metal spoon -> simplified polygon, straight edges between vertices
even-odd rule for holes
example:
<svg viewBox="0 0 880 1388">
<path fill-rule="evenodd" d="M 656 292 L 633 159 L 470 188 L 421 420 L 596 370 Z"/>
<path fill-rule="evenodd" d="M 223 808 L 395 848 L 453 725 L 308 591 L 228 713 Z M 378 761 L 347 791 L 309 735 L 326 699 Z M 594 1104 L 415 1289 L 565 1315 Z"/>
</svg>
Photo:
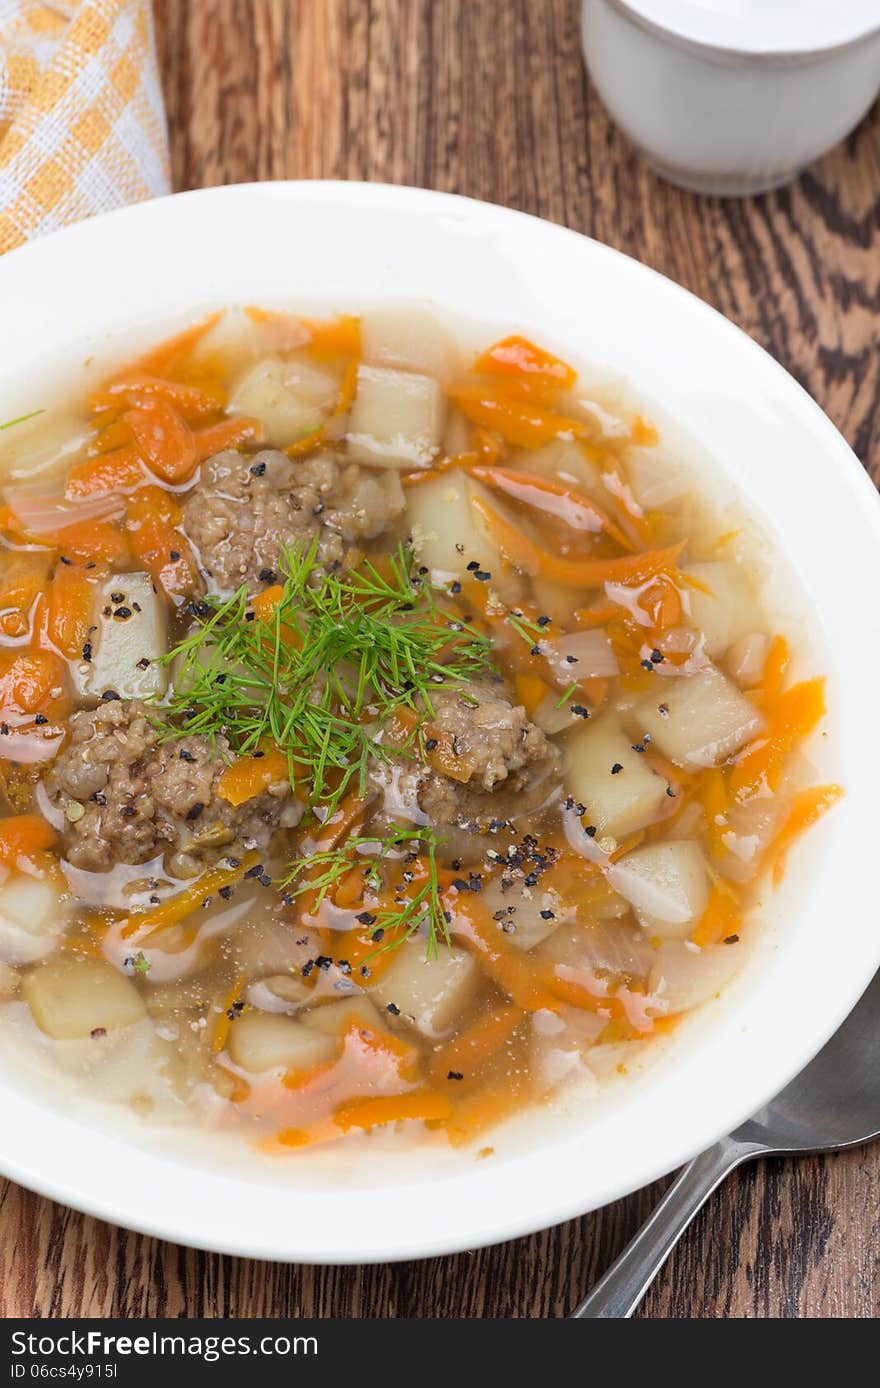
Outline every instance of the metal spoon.
<svg viewBox="0 0 880 1388">
<path fill-rule="evenodd" d="M 629 1318 L 638 1306 L 657 1273 L 698 1211 L 726 1176 L 743 1162 L 766 1155 L 835 1150 L 856 1146 L 880 1137 L 880 978 L 879 972 L 847 1019 L 815 1059 L 772 1102 L 733 1133 L 692 1160 L 679 1174 L 654 1212 L 621 1255 L 572 1314 L 572 1318 Z"/>
</svg>

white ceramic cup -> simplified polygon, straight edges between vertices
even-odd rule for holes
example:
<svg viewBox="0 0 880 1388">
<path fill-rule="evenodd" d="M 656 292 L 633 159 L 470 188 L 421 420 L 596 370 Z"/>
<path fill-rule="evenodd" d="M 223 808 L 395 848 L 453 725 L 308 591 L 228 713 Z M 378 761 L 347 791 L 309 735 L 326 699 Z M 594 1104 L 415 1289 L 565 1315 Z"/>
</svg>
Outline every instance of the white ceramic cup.
<svg viewBox="0 0 880 1388">
<path fill-rule="evenodd" d="M 840 140 L 860 121 L 880 91 L 880 0 L 582 0 L 583 52 L 592 81 L 612 116 L 654 169 L 669 181 L 693 191 L 730 196 L 754 194 L 784 184 Z"/>
</svg>

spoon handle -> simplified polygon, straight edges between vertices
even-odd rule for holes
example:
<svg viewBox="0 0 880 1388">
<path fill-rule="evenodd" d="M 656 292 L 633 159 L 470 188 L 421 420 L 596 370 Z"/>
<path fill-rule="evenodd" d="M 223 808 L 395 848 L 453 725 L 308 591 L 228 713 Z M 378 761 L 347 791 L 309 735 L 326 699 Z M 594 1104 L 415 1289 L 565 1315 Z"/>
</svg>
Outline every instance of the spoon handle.
<svg viewBox="0 0 880 1388">
<path fill-rule="evenodd" d="M 571 1318 L 627 1318 L 632 1315 L 661 1267 L 700 1208 L 725 1177 L 742 1162 L 758 1154 L 757 1145 L 737 1142 L 734 1138 L 728 1136 L 696 1157 L 682 1170 L 652 1214 L 621 1255 L 572 1314 Z"/>
</svg>

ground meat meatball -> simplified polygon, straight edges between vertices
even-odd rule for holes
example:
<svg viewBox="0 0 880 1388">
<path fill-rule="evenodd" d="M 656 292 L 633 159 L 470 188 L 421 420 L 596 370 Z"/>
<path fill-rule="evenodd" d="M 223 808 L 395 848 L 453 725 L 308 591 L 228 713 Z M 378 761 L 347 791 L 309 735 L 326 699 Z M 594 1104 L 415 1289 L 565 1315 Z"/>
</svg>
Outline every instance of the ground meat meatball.
<svg viewBox="0 0 880 1388">
<path fill-rule="evenodd" d="M 463 688 L 432 692 L 428 735 L 438 733 L 451 741 L 461 779 L 455 779 L 429 767 L 396 766 L 377 762 L 372 778 L 375 789 L 383 796 L 389 819 L 417 818 L 419 811 L 434 824 L 479 827 L 499 818 L 513 818 L 534 808 L 543 796 L 549 776 L 559 765 L 558 751 L 539 728 L 528 719 L 524 709 L 506 697 L 504 685 L 474 683 Z"/>
<path fill-rule="evenodd" d="M 69 742 L 44 776 L 44 791 L 63 819 L 63 855 L 77 868 L 103 872 L 119 862 L 135 865 L 149 862 L 164 852 L 193 859 L 195 865 L 233 847 L 265 849 L 276 827 L 294 827 L 304 811 L 285 779 L 236 809 L 215 794 L 228 746 L 220 737 L 213 746 L 205 737 L 196 735 L 161 744 L 143 704 L 116 700 L 72 715 Z"/>
<path fill-rule="evenodd" d="M 318 536 L 318 559 L 326 565 L 343 563 L 347 550 L 360 540 L 377 537 L 404 509 L 404 499 L 398 476 L 392 469 L 372 472 L 324 453 L 304 460 L 292 460 L 276 449 L 247 456 L 231 450 L 217 454 L 203 466 L 198 482 L 184 503 L 184 528 L 196 551 L 208 590 L 222 594 L 236 590 L 243 582 L 251 589 L 274 578 L 284 547 Z"/>
</svg>

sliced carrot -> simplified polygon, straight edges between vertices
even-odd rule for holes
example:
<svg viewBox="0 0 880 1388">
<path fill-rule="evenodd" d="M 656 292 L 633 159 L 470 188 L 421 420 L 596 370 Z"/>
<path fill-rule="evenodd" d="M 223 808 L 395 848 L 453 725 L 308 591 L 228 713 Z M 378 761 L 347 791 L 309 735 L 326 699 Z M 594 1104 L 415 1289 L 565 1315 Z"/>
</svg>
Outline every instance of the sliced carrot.
<svg viewBox="0 0 880 1388">
<path fill-rule="evenodd" d="M 746 801 L 765 789 L 777 790 L 783 773 L 785 762 L 791 752 L 817 725 L 825 713 L 824 680 L 819 677 L 795 685 L 782 693 L 765 708 L 766 729 L 741 755 L 732 768 L 730 774 L 731 791 L 737 800 Z"/>
<path fill-rule="evenodd" d="M 385 730 L 390 740 L 397 742 L 410 742 L 417 733 L 421 732 L 425 750 L 425 760 L 435 770 L 464 785 L 471 779 L 473 768 L 457 756 L 454 736 L 434 726 L 430 721 L 420 720 L 414 710 L 401 706 L 389 716 L 385 724 Z M 425 745 L 429 742 L 434 744 L 430 749 Z"/>
<path fill-rule="evenodd" d="M 265 622 L 271 621 L 278 606 L 283 599 L 284 591 L 282 586 L 277 584 L 258 592 L 251 601 L 258 620 Z"/>
<path fill-rule="evenodd" d="M 765 862 L 772 865 L 774 885 L 778 884 L 784 874 L 787 854 L 794 842 L 832 807 L 843 795 L 843 790 L 839 785 L 830 784 L 805 790 L 795 795 L 785 820 L 767 850 Z"/>
<path fill-rule="evenodd" d="M 0 650 L 0 713 L 9 721 L 22 720 L 39 715 L 51 718 L 63 716 L 67 708 L 65 665 L 53 652 L 43 650 L 18 652 Z"/>
<path fill-rule="evenodd" d="M 220 798 L 237 807 L 264 792 L 272 784 L 289 778 L 289 761 L 285 754 L 276 748 L 268 750 L 260 756 L 255 755 L 240 757 L 224 769 L 217 782 L 217 792 Z"/>
<path fill-rule="evenodd" d="M 234 867 L 216 867 L 205 872 L 191 885 L 161 905 L 130 915 L 124 919 L 120 933 L 124 939 L 136 935 L 145 939 L 154 933 L 185 920 L 188 916 L 201 907 L 206 898 L 215 894 L 225 887 L 233 886 L 242 880 L 246 872 L 258 863 L 258 853 L 251 851 Z"/>
<path fill-rule="evenodd" d="M 131 430 L 138 452 L 154 474 L 169 483 L 177 484 L 187 481 L 194 470 L 198 455 L 193 433 L 177 411 L 164 399 L 158 397 L 145 406 L 129 409 L 124 416 L 124 420 Z"/>
<path fill-rule="evenodd" d="M 47 635 L 57 650 L 70 659 L 81 659 L 83 650 L 93 618 L 93 608 L 96 589 L 87 572 L 81 567 L 59 564 L 54 573 L 49 593 L 47 621 Z"/>
<path fill-rule="evenodd" d="M 175 408 L 190 423 L 222 410 L 225 404 L 225 395 L 222 390 L 179 382 L 143 371 L 132 371 L 125 374 L 91 396 L 89 402 L 92 412 L 101 415 L 131 407 L 145 407 L 160 399 Z"/>
<path fill-rule="evenodd" d="M 224 1050 L 227 1042 L 232 1018 L 235 1014 L 233 1010 L 233 1004 L 241 999 L 245 980 L 243 975 L 238 975 L 220 1004 L 220 1012 L 217 1018 L 211 1042 L 211 1048 L 214 1054 L 218 1054 Z"/>
<path fill-rule="evenodd" d="M 611 535 L 624 549 L 631 550 L 632 546 L 615 522 L 587 497 L 561 482 L 516 469 L 476 466 L 471 469 L 472 475 L 511 498 L 562 521 L 576 531 L 598 533 L 603 531 Z"/>
<path fill-rule="evenodd" d="M 507 442 L 519 447 L 537 448 L 562 435 L 580 437 L 586 432 L 580 422 L 548 410 L 528 400 L 519 399 L 505 390 L 489 385 L 460 384 L 450 388 L 449 397 L 469 420 L 484 429 L 496 432 Z"/>
<path fill-rule="evenodd" d="M 437 1121 L 447 1119 L 452 1115 L 452 1103 L 448 1097 L 435 1091 L 421 1088 L 401 1095 L 378 1096 L 351 1101 L 339 1107 L 333 1115 L 334 1121 L 344 1132 L 354 1128 L 367 1129 L 393 1122 L 428 1120 Z"/>
<path fill-rule="evenodd" d="M 609 582 L 635 584 L 673 567 L 684 549 L 684 542 L 662 549 L 627 555 L 617 558 L 571 561 L 560 558 L 542 549 L 481 498 L 474 498 L 473 504 L 509 562 L 519 569 L 533 576 L 542 576 L 565 585 L 584 588 L 600 586 Z"/>
<path fill-rule="evenodd" d="M 61 551 L 64 556 L 84 561 L 104 561 L 115 567 L 124 565 L 130 560 L 130 551 L 126 535 L 118 525 L 109 521 L 92 520 L 78 522 L 60 529 L 51 536 L 40 536 L 44 540 L 50 540 Z"/>
<path fill-rule="evenodd" d="M 577 374 L 573 367 L 521 335 L 515 334 L 507 337 L 492 345 L 478 357 L 474 364 L 474 370 L 478 373 L 520 378 L 538 382 L 549 387 L 567 390 L 573 386 L 577 378 Z"/>
<path fill-rule="evenodd" d="M 131 444 L 114 451 L 85 459 L 73 465 L 68 474 L 64 493 L 70 500 L 78 500 L 105 492 L 123 492 L 130 491 L 144 484 L 148 476 L 137 449 Z"/>
<path fill-rule="evenodd" d="M 0 859 L 6 866 L 15 866 L 17 860 L 48 849 L 54 844 L 56 836 L 55 831 L 47 821 L 37 814 L 22 814 L 0 820 Z"/>
<path fill-rule="evenodd" d="M 31 625 L 37 614 L 39 600 L 45 593 L 51 555 L 45 552 L 14 552 L 7 554 L 0 579 L 0 634 L 17 640 L 26 637 L 31 630 Z"/>
<path fill-rule="evenodd" d="M 708 768 L 701 772 L 697 780 L 699 798 L 702 804 L 706 818 L 708 843 L 713 858 L 719 859 L 726 855 L 724 836 L 727 829 L 726 817 L 730 807 L 726 777 L 722 768 Z"/>
<path fill-rule="evenodd" d="M 126 530 L 131 551 L 156 582 L 172 600 L 178 601 L 195 590 L 198 583 L 197 564 L 188 543 L 179 528 L 182 520 L 182 511 L 176 499 L 161 487 L 149 485 L 142 487 L 128 498 L 126 509 Z"/>
</svg>

